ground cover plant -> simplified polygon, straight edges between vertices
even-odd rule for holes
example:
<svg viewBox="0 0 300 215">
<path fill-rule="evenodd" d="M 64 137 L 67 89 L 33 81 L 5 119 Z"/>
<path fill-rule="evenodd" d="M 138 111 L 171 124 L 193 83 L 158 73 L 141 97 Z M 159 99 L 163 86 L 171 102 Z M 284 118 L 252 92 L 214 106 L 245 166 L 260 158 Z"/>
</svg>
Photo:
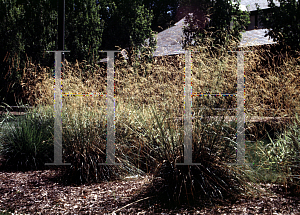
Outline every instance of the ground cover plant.
<svg viewBox="0 0 300 215">
<path fill-rule="evenodd" d="M 63 161 L 72 163 L 71 167 L 62 168 L 61 181 L 78 184 L 123 178 L 127 175 L 153 174 L 154 179 L 147 189 L 141 191 L 132 199 L 142 199 L 148 197 L 154 201 L 161 197 L 161 206 L 170 207 L 184 203 L 191 204 L 206 199 L 212 203 L 213 199 L 234 200 L 240 195 L 257 195 L 251 183 L 268 182 L 266 168 L 271 167 L 270 171 L 277 174 L 273 182 L 284 183 L 289 186 L 297 186 L 297 176 L 299 170 L 295 160 L 297 153 L 299 141 L 297 124 L 286 131 L 278 140 L 271 139 L 269 143 L 263 144 L 258 133 L 254 133 L 256 124 L 251 122 L 251 117 L 265 116 L 294 117 L 297 112 L 295 108 L 299 106 L 299 87 L 296 80 L 299 75 L 299 59 L 285 54 L 285 60 L 276 64 L 265 63 L 276 61 L 276 54 L 270 51 L 273 47 L 261 49 L 245 54 L 245 104 L 247 120 L 246 127 L 246 161 L 255 165 L 242 167 L 226 165 L 235 162 L 236 156 L 236 123 L 227 117 L 235 115 L 235 97 L 193 97 L 192 109 L 193 121 L 193 161 L 202 164 L 198 166 L 178 166 L 174 164 L 183 162 L 184 114 L 184 55 L 164 57 L 154 59 L 145 63 L 137 59 L 133 66 L 128 65 L 119 55 L 115 61 L 115 101 L 116 161 L 125 164 L 120 166 L 97 166 L 97 163 L 105 161 L 106 131 L 106 109 L 105 96 L 72 97 L 63 96 Z M 223 51 L 216 53 L 202 47 L 201 52 L 193 54 L 192 81 L 194 93 L 236 93 L 236 55 Z M 40 115 L 47 113 L 53 121 L 53 80 L 51 68 L 42 68 L 28 61 L 22 80 L 24 102 L 36 107 Z M 84 61 L 74 64 L 66 63 L 62 79 L 63 93 L 106 93 L 106 68 L 98 65 L 89 65 Z M 30 130 L 30 136 L 34 135 L 34 130 Z M 285 149 L 278 155 L 278 149 Z M 217 112 L 216 108 L 224 108 Z M 43 120 L 38 118 L 37 124 Z M 24 144 L 24 138 L 19 143 Z"/>
</svg>

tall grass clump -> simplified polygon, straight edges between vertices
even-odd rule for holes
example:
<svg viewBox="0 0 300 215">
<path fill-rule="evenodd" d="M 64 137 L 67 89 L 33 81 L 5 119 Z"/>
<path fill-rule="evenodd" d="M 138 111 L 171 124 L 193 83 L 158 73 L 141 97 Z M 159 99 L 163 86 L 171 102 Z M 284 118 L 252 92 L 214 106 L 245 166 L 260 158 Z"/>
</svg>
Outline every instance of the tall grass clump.
<svg viewBox="0 0 300 215">
<path fill-rule="evenodd" d="M 206 119 L 201 111 L 195 117 L 193 129 L 193 163 L 198 163 L 198 165 L 175 165 L 178 163 L 183 163 L 184 133 L 182 124 L 176 122 L 175 118 L 169 115 L 172 113 L 172 107 L 163 111 L 156 106 L 146 111 L 141 116 L 141 111 L 137 111 L 137 117 L 135 123 L 139 123 L 139 130 L 135 130 L 136 134 L 143 140 L 142 148 L 135 154 L 131 151 L 134 158 L 138 159 L 142 163 L 147 163 L 153 167 L 152 171 L 154 175 L 154 179 L 152 182 L 141 195 L 151 196 L 154 201 L 162 207 L 174 207 L 185 203 L 194 204 L 199 202 L 212 204 L 220 201 L 233 200 L 241 194 L 248 195 L 247 192 L 252 192 L 245 180 L 248 177 L 236 174 L 237 170 L 228 166 L 227 163 L 234 163 L 236 147 L 235 140 L 235 128 L 223 120 L 218 121 Z M 151 118 L 151 124 L 146 123 L 145 118 Z"/>
<path fill-rule="evenodd" d="M 116 144 L 116 162 L 124 164 L 120 166 L 114 166 L 98 165 L 98 163 L 106 163 L 106 144 L 107 134 L 106 124 L 105 97 L 97 96 L 99 97 L 67 97 L 63 96 L 63 109 L 62 113 L 63 125 L 63 158 L 64 162 L 69 162 L 72 166 L 62 167 L 62 180 L 67 183 L 76 183 L 78 184 L 92 182 L 98 182 L 104 180 L 110 180 L 122 177 L 126 174 L 142 174 L 144 173 L 130 164 L 126 159 L 121 161 L 123 155 L 119 157 L 118 144 Z M 81 93 L 100 93 L 106 90 L 105 70 L 97 65 L 87 65 L 86 61 L 72 65 L 66 61 L 62 76 L 62 81 L 63 93 L 68 93 L 72 94 Z M 44 68 L 34 73 L 40 78 L 32 80 L 28 72 L 24 72 L 23 83 L 24 94 L 30 104 L 40 104 L 46 106 L 53 105 L 53 92 L 54 94 L 53 84 L 54 78 L 48 68 Z M 35 72 L 33 63 L 28 62 L 28 70 Z M 32 85 L 37 85 L 33 91 Z M 117 78 L 117 86 L 120 86 Z"/>
<path fill-rule="evenodd" d="M 65 98 L 62 114 L 62 140 L 63 162 L 72 164 L 70 166 L 60 167 L 61 170 L 59 178 L 60 181 L 66 184 L 81 184 L 119 179 L 120 179 L 129 174 L 143 174 L 143 172 L 138 169 L 125 159 L 122 155 L 119 149 L 119 144 L 115 144 L 116 148 L 116 157 L 115 162 L 123 165 L 97 165 L 100 163 L 105 164 L 106 162 L 107 131 L 106 122 L 106 113 L 105 108 L 99 106 L 92 108 L 87 106 L 82 98 L 75 97 L 76 102 L 72 104 L 72 98 Z"/>
<path fill-rule="evenodd" d="M 11 169 L 26 171 L 27 170 L 35 170 L 45 168 L 44 163 L 48 162 L 52 162 L 53 150 L 53 128 L 54 118 L 40 113 L 33 110 L 22 116 L 15 117 L 8 122 L 4 123 L 2 128 L 1 143 L 2 146 L 1 153 L 5 160 L 5 167 Z"/>
<path fill-rule="evenodd" d="M 268 143 L 258 142 L 252 150 L 256 152 L 256 156 L 260 158 L 255 164 L 255 171 L 257 171 L 260 177 L 260 180 L 266 182 L 277 183 L 285 186 L 291 188 L 294 193 L 300 193 L 300 183 L 299 179 L 300 167 L 299 159 L 300 137 L 300 129 L 299 131 L 300 122 L 297 114 L 293 122 L 293 123 L 288 126 L 285 131 L 281 133 L 277 133 L 276 137 L 273 141 L 270 137 Z"/>
</svg>

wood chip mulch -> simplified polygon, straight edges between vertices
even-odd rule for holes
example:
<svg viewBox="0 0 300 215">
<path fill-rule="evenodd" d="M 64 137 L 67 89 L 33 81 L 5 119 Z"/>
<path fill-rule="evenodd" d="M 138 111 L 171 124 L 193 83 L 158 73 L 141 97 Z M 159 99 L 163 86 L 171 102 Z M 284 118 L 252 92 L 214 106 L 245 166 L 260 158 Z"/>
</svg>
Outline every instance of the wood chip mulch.
<svg viewBox="0 0 300 215">
<path fill-rule="evenodd" d="M 300 214 L 300 197 L 286 195 L 284 191 L 280 191 L 275 185 L 269 184 L 262 185 L 262 189 L 272 191 L 272 193 L 263 195 L 259 198 L 253 199 L 241 199 L 237 202 L 231 205 L 202 208 L 193 207 L 191 208 L 182 206 L 175 210 L 159 209 L 157 205 L 151 205 L 146 209 L 141 207 L 141 203 L 147 201 L 142 199 L 134 202 L 129 200 L 138 193 L 138 191 L 151 182 L 152 177 L 148 176 L 128 179 L 122 181 L 106 182 L 78 186 L 72 185 L 67 186 L 57 182 L 53 179 L 57 173 L 57 170 L 44 170 L 42 171 L 14 172 L 10 172 L 0 171 L 0 213 L 6 210 L 14 214 Z"/>
</svg>

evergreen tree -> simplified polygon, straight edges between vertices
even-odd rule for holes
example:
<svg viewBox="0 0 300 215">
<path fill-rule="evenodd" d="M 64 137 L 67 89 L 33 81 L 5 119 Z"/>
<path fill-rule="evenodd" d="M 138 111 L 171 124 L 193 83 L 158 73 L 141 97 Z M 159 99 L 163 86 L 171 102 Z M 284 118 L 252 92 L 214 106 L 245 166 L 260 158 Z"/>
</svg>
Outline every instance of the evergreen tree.
<svg viewBox="0 0 300 215">
<path fill-rule="evenodd" d="M 149 11 L 140 1 L 136 0 L 117 0 L 113 1 L 108 1 L 101 5 L 102 11 L 108 11 L 103 13 L 105 16 L 105 25 L 103 35 L 103 43 L 102 50 L 117 50 L 116 46 L 123 48 L 129 48 L 128 54 L 130 64 L 132 60 L 132 57 L 137 53 L 134 50 L 146 51 L 143 49 L 147 49 L 151 54 L 155 47 L 156 43 L 154 39 L 154 35 L 151 26 L 151 22 L 153 18 L 152 11 Z M 150 37 L 149 44 L 144 41 Z M 149 51 L 148 48 L 142 48 L 148 46 L 150 49 Z"/>
<path fill-rule="evenodd" d="M 68 61 L 72 62 L 76 62 L 76 58 L 80 63 L 83 59 L 84 60 L 91 64 L 96 62 L 100 59 L 100 55 L 99 51 L 102 43 L 102 35 L 104 28 L 104 17 L 101 13 L 101 9 L 99 4 L 97 4 L 95 0 L 66 0 L 66 20 L 65 18 L 66 31 L 65 36 L 66 34 L 65 42 L 66 50 L 70 50 L 70 52 L 66 54 Z"/>
<path fill-rule="evenodd" d="M 54 25 L 49 14 L 52 6 L 50 1 L 43 1 L 44 4 L 40 4 L 36 1 L 30 2 L 23 0 L 0 0 L 0 7 L 1 14 L 0 29 L 1 34 L 0 41 L 0 68 L 1 66 L 0 74 L 2 78 L 0 80 L 0 89 L 1 101 L 4 101 L 10 104 L 14 104 L 15 100 L 21 89 L 19 82 L 27 59 L 31 57 L 33 61 L 41 61 L 45 48 L 52 48 L 55 41 L 51 44 L 51 42 L 54 38 L 53 36 L 55 32 L 52 32 L 51 29 Z M 52 58 L 52 65 L 53 63 L 53 56 Z"/>
<path fill-rule="evenodd" d="M 143 0 L 142 2 L 148 10 L 152 10 L 153 12 L 153 18 L 151 26 L 151 29 L 154 31 L 159 32 L 169 27 L 177 21 L 175 18 L 178 7 L 178 5 L 180 0 L 165 0 L 163 1 L 159 0 Z"/>
<path fill-rule="evenodd" d="M 0 34 L 1 32 L 0 43 L 1 47 L 0 54 L 0 74 L 2 78 L 0 82 L 0 87 L 1 101 L 5 101 L 10 104 L 13 104 L 15 99 L 21 91 L 20 80 L 27 57 L 32 59 L 35 64 L 39 63 L 43 66 L 53 67 L 54 56 L 53 53 L 48 54 L 46 51 L 57 50 L 57 0 L 38 0 L 34 1 L 22 0 L 0 0 Z M 103 27 L 103 21 L 94 0 L 75 0 L 71 1 L 66 1 L 66 28 L 65 49 L 71 51 L 67 56 L 67 60 L 74 62 L 76 58 L 79 60 L 85 59 L 90 62 L 95 58 L 95 54 L 99 55 L 98 52 L 101 42 Z M 74 10 L 74 3 L 81 7 Z"/>
</svg>

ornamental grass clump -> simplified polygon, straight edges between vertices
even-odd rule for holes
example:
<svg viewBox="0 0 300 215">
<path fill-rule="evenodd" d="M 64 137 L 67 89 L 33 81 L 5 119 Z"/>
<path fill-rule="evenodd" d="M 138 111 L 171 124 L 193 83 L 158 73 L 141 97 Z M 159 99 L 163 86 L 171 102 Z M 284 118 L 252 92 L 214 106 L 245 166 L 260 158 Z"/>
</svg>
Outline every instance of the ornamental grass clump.
<svg viewBox="0 0 300 215">
<path fill-rule="evenodd" d="M 237 54 L 224 49 L 215 52 L 206 47 L 199 47 L 199 52 L 192 52 L 192 93 L 198 93 L 192 97 L 193 133 L 193 163 L 201 163 L 196 166 L 179 166 L 175 164 L 183 162 L 184 148 L 184 112 L 185 78 L 185 55 L 156 57 L 151 61 L 136 58 L 131 65 L 116 58 L 114 70 L 115 118 L 115 135 L 116 162 L 124 164 L 120 166 L 98 166 L 97 163 L 106 163 L 106 142 L 107 138 L 106 117 L 107 70 L 105 65 L 87 65 L 87 61 L 72 63 L 66 62 L 62 75 L 63 111 L 63 162 L 71 163 L 71 166 L 63 167 L 65 180 L 80 183 L 96 182 L 122 177 L 126 174 L 142 174 L 146 172 L 154 175 L 154 180 L 148 191 L 165 205 L 175 205 L 186 202 L 191 203 L 206 199 L 211 202 L 217 199 L 231 199 L 248 190 L 249 186 L 247 177 L 256 178 L 256 173 L 247 167 L 235 167 L 226 164 L 236 162 L 236 123 L 217 120 L 220 116 L 232 117 L 235 121 L 237 100 L 235 96 L 237 88 Z M 281 64 L 272 65 L 280 58 L 278 54 L 273 54 L 273 48 L 267 46 L 262 49 L 252 47 L 252 52 L 245 52 L 244 64 L 245 84 L 245 106 L 246 123 L 249 116 L 282 116 L 290 115 L 293 108 L 299 106 L 299 100 L 295 99 L 299 92 L 297 81 L 299 74 L 299 60 L 286 58 Z M 22 83 L 25 98 L 33 104 L 53 105 L 54 81 L 53 73 L 46 69 L 36 69 L 35 65 L 29 63 L 24 72 Z M 219 94 L 221 93 L 231 94 L 226 96 L 200 96 L 200 94 Z M 246 147 L 246 154 L 251 162 L 250 149 Z M 85 104 L 88 108 L 82 108 L 79 104 Z M 264 159 L 265 154 L 257 154 L 262 158 Z M 65 94 L 72 94 L 77 96 L 69 97 Z M 246 125 L 246 133 L 250 130 Z M 32 75 L 38 77 L 33 80 Z M 89 96 L 82 97 L 82 93 Z"/>
<path fill-rule="evenodd" d="M 273 140 L 269 137 L 269 142 L 267 143 L 259 142 L 253 150 L 255 150 L 256 154 L 260 159 L 255 166 L 255 170 L 258 174 L 261 181 L 281 184 L 286 186 L 286 188 L 293 188 L 290 190 L 294 193 L 300 193 L 300 182 L 299 178 L 300 172 L 300 161 L 299 157 L 300 141 L 300 131 L 299 129 L 300 123 L 297 113 L 295 118 L 286 128 L 283 132 L 277 132 L 277 137 Z"/>
<path fill-rule="evenodd" d="M 63 111 L 63 149 L 64 153 L 63 155 L 65 163 L 71 163 L 71 166 L 67 166 L 62 168 L 61 176 L 60 180 L 67 184 L 73 183 L 80 184 L 120 179 L 128 175 L 143 174 L 143 172 L 130 163 L 122 153 L 120 144 L 115 144 L 115 162 L 122 165 L 99 165 L 99 163 L 104 164 L 106 163 L 107 132 L 106 119 L 106 113 L 105 108 L 98 107 L 98 110 L 93 110 L 89 107 L 81 106 L 77 104 L 75 109 L 74 105 L 68 104 L 71 100 L 67 98 L 66 99 L 65 107 Z M 82 98 L 75 98 L 79 100 Z"/>
<path fill-rule="evenodd" d="M 1 143 L 2 146 L 1 153 L 5 160 L 4 167 L 9 170 L 18 170 L 22 171 L 44 169 L 47 162 L 53 162 L 53 130 L 54 118 L 48 115 L 39 113 L 34 111 L 29 111 L 26 115 L 22 116 L 14 117 L 14 119 L 9 122 L 4 123 L 2 128 Z"/>
<path fill-rule="evenodd" d="M 235 163 L 235 152 L 236 148 L 235 139 L 235 129 L 230 124 L 225 123 L 224 119 L 220 121 L 210 120 L 206 118 L 203 112 L 194 115 L 193 140 L 193 151 L 192 155 L 193 159 L 193 163 L 198 163 L 198 165 L 175 165 L 178 163 L 183 163 L 184 146 L 184 135 L 183 128 L 174 122 L 174 118 L 170 117 L 172 106 L 164 111 L 155 106 L 152 110 L 152 124 L 148 127 L 144 127 L 143 132 L 143 139 L 145 139 L 143 147 L 147 153 L 139 154 L 139 159 L 145 163 L 152 163 L 154 178 L 152 182 L 140 195 L 151 196 L 153 201 L 163 207 L 174 207 L 185 203 L 194 204 L 199 202 L 212 204 L 218 201 L 232 200 L 250 189 L 244 181 L 247 176 L 240 176 L 236 174 L 234 169 L 227 165 L 227 163 Z"/>
</svg>

